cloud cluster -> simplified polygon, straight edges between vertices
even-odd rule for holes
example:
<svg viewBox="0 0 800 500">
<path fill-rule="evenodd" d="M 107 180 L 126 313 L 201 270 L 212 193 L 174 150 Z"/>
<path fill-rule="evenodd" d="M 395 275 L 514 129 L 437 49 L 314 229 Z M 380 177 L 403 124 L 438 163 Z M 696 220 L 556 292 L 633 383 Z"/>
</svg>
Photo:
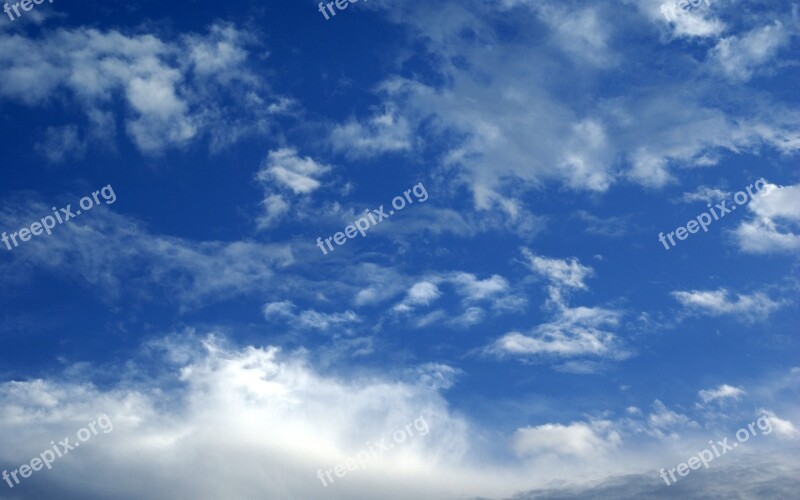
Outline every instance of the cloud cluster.
<svg viewBox="0 0 800 500">
<path fill-rule="evenodd" d="M 555 311 L 553 319 L 534 328 L 530 333 L 510 332 L 498 339 L 487 348 L 487 352 L 497 355 L 532 356 L 546 356 L 560 358 L 567 358 L 588 356 L 612 359 L 623 359 L 630 356 L 631 352 L 625 349 L 617 336 L 605 328 L 618 326 L 622 313 L 618 311 L 599 307 L 572 307 L 567 305 L 566 298 L 573 290 L 586 290 L 585 279 L 593 275 L 595 271 L 590 267 L 580 264 L 577 259 L 566 260 L 543 257 L 523 248 L 522 252 L 526 259 L 525 265 L 548 280 L 549 299 L 548 304 Z M 584 365 L 579 371 L 585 372 L 588 366 Z"/>
<path fill-rule="evenodd" d="M 219 149 L 247 134 L 266 131 L 272 114 L 268 107 L 269 89 L 247 66 L 248 47 L 254 40 L 253 35 L 226 23 L 215 23 L 203 34 L 186 34 L 176 40 L 163 39 L 153 35 L 128 34 L 115 30 L 103 31 L 93 28 L 76 28 L 45 31 L 37 38 L 0 31 L 0 97 L 30 106 L 56 106 L 55 94 L 79 105 L 86 115 L 85 132 L 77 138 L 75 124 L 51 130 L 42 146 L 48 153 L 53 145 L 62 144 L 74 155 L 83 154 L 89 141 L 113 148 L 114 131 L 120 123 L 138 149 L 147 154 L 158 154 L 169 148 L 179 148 L 202 136 L 207 136 L 212 149 Z M 47 154 L 52 161 L 64 160 L 60 155 Z"/>
</svg>

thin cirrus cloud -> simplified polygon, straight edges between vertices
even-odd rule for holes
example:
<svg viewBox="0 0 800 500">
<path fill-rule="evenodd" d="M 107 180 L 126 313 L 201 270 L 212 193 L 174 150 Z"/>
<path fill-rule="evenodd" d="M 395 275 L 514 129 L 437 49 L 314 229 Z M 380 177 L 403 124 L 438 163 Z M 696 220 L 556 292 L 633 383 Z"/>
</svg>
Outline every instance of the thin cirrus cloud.
<svg viewBox="0 0 800 500">
<path fill-rule="evenodd" d="M 690 311 L 711 316 L 720 316 L 724 315 L 741 316 L 751 320 L 766 317 L 781 307 L 782 303 L 771 299 L 765 294 L 761 292 L 750 294 L 733 294 L 725 288 L 714 290 L 673 291 L 672 296 L 682 305 Z"/>
<path fill-rule="evenodd" d="M 150 233 L 140 221 L 115 213 L 110 206 L 98 206 L 81 218 L 58 226 L 51 236 L 42 236 L 19 247 L 3 267 L 17 270 L 9 275 L 20 281 L 36 268 L 77 278 L 83 283 L 97 287 L 104 299 L 115 301 L 128 296 L 140 286 L 153 287 L 152 291 L 159 290 L 172 302 L 179 304 L 182 309 L 199 307 L 208 303 L 240 296 L 269 288 L 268 283 L 276 276 L 276 272 L 294 261 L 291 245 L 282 244 L 266 244 L 244 241 L 191 241 L 176 237 Z M 0 223 L 4 227 L 23 227 L 49 213 L 48 205 L 30 199 L 14 198 L 0 207 Z"/>
</svg>

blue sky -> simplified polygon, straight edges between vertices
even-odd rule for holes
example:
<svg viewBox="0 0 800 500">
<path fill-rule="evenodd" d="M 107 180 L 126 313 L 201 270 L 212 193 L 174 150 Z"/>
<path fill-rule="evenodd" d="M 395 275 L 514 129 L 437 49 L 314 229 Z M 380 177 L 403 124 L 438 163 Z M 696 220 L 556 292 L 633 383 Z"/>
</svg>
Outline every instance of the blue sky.
<svg viewBox="0 0 800 500">
<path fill-rule="evenodd" d="M 0 247 L 0 467 L 11 472 L 100 415 L 108 415 L 115 429 L 12 487 L 0 482 L 0 498 L 398 498 L 696 498 L 737 494 L 786 495 L 797 488 L 800 435 L 798 317 L 800 214 L 797 4 L 711 0 L 667 22 L 657 0 L 602 2 L 517 0 L 452 2 L 360 1 L 326 21 L 314 3 L 84 2 L 77 5 L 56 0 L 0 20 L 0 140 L 4 161 L 0 191 L 0 230 L 9 236 L 107 186 L 114 193 L 47 234 Z M 658 474 L 761 417 L 773 430 L 668 486 Z M 379 438 L 422 416 L 430 430 L 324 487 L 318 477 Z M 324 255 L 316 240 L 328 238 L 416 185 L 408 206 Z M 738 208 L 667 249 L 659 240 L 723 201 Z"/>
</svg>

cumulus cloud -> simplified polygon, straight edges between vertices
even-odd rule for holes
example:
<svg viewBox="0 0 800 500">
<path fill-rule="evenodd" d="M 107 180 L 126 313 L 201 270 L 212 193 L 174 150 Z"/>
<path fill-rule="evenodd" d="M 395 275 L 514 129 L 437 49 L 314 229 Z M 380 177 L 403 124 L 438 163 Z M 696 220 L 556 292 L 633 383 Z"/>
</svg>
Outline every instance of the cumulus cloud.
<svg viewBox="0 0 800 500">
<path fill-rule="evenodd" d="M 264 198 L 262 204 L 264 211 L 257 217 L 258 229 L 267 229 L 278 225 L 291 211 L 294 200 L 302 204 L 304 199 L 297 197 L 308 196 L 322 186 L 320 178 L 331 171 L 332 167 L 317 161 L 310 157 L 299 155 L 296 149 L 288 147 L 270 151 L 262 163 L 255 177 L 264 189 Z"/>
<path fill-rule="evenodd" d="M 495 342 L 491 348 L 491 352 L 519 355 L 535 355 L 540 354 L 562 357 L 585 356 L 597 356 L 621 359 L 628 356 L 616 335 L 603 329 L 605 327 L 618 326 L 620 313 L 602 308 L 593 308 L 579 307 L 577 308 L 564 308 L 554 321 L 540 325 L 528 334 L 513 332 L 506 334 Z"/>
<path fill-rule="evenodd" d="M 664 403 L 659 400 L 654 400 L 652 412 L 647 415 L 648 432 L 660 438 L 670 438 L 674 439 L 680 436 L 680 432 L 688 428 L 700 426 L 688 416 L 677 412 L 668 408 Z"/>
<path fill-rule="evenodd" d="M 527 259 L 525 265 L 535 272 L 547 278 L 551 282 L 548 287 L 550 298 L 547 304 L 555 310 L 553 319 L 534 328 L 530 333 L 510 332 L 502 336 L 486 348 L 486 352 L 496 355 L 567 357 L 590 356 L 614 359 L 623 359 L 631 355 L 614 333 L 606 329 L 618 326 L 622 313 L 614 310 L 598 307 L 572 307 L 567 304 L 563 291 L 573 289 L 577 290 L 586 289 L 584 279 L 594 274 L 592 268 L 581 265 L 577 259 L 566 260 L 549 258 L 536 255 L 523 247 L 522 252 Z"/>
<path fill-rule="evenodd" d="M 327 165 L 319 163 L 311 158 L 299 156 L 294 148 L 284 148 L 278 150 L 270 151 L 260 170 L 257 175 L 257 179 L 265 184 L 271 181 L 285 188 L 289 189 L 296 194 L 308 194 L 319 188 L 321 184 L 317 178 L 330 171 L 331 167 Z"/>
<path fill-rule="evenodd" d="M 766 416 L 776 434 L 785 438 L 795 438 L 800 437 L 800 432 L 791 421 L 779 418 L 773 411 L 763 408 L 759 410 L 759 414 Z"/>
<path fill-rule="evenodd" d="M 559 287 L 570 289 L 575 289 L 586 290 L 585 279 L 594 275 L 594 270 L 590 267 L 581 265 L 577 259 L 573 258 L 569 260 L 550 258 L 545 257 L 534 254 L 530 250 L 523 248 L 522 253 L 527 259 L 526 265 L 532 270 L 546 278 Z"/>
<path fill-rule="evenodd" d="M 377 7 L 391 20 L 419 34 L 429 53 L 439 61 L 435 79 L 409 75 L 402 66 L 376 88 L 383 106 L 406 118 L 413 129 L 425 129 L 425 143 L 436 144 L 442 139 L 446 145 L 440 167 L 471 189 L 476 210 L 501 209 L 509 219 L 525 210 L 523 191 L 556 183 L 575 191 L 606 192 L 624 178 L 649 188 L 662 188 L 680 181 L 683 167 L 708 167 L 717 163 L 721 152 L 742 156 L 766 147 L 792 153 L 800 148 L 796 116 L 787 110 L 787 103 L 765 98 L 753 101 L 750 93 L 739 88 L 722 90 L 709 69 L 742 53 L 748 67 L 767 64 L 759 54 L 770 53 L 760 38 L 781 38 L 771 31 L 759 38 L 753 31 L 754 46 L 743 51 L 723 50 L 724 42 L 716 40 L 728 27 L 717 18 L 722 5 L 702 6 L 667 23 L 659 9 L 661 0 L 624 3 L 649 17 L 668 37 L 709 38 L 721 48 L 702 61 L 696 61 L 683 49 L 653 71 L 651 78 L 627 77 L 619 58 L 630 55 L 632 47 L 622 48 L 618 35 L 636 21 L 610 5 L 555 5 L 537 1 L 510 0 L 496 3 L 468 0 L 456 5 L 405 4 L 399 9 Z M 664 50 L 667 41 L 638 31 L 636 55 L 649 59 Z M 609 69 L 620 70 L 619 88 L 608 94 L 603 80 Z M 507 39 L 509 28 L 520 34 L 531 26 L 542 26 L 531 34 Z M 567 82 L 587 82 L 566 95 L 559 89 Z M 787 26 L 793 15 L 783 8 L 763 18 L 787 17 Z M 672 78 L 682 70 L 692 78 Z M 557 85 L 547 75 L 560 74 Z"/>
<path fill-rule="evenodd" d="M 569 456 L 583 459 L 592 458 L 596 459 L 615 447 L 621 442 L 621 436 L 617 431 L 608 429 L 610 423 L 606 421 L 589 422 L 575 422 L 568 425 L 556 424 L 546 424 L 534 427 L 521 428 L 516 431 L 512 441 L 512 445 L 517 453 L 521 456 L 554 454 L 560 456 Z"/>
<path fill-rule="evenodd" d="M 789 186 L 779 186 L 772 184 L 766 184 L 762 191 L 754 197 L 748 205 L 748 210 L 752 215 L 751 219 L 741 222 L 734 232 L 738 245 L 743 252 L 757 254 L 792 252 L 800 250 L 800 184 Z"/>
<path fill-rule="evenodd" d="M 715 47 L 709 51 L 709 59 L 718 71 L 730 79 L 744 81 L 750 79 L 757 70 L 775 57 L 780 49 L 788 45 L 791 35 L 778 20 L 772 24 L 754 29 L 741 37 L 734 35 L 721 39 Z"/>
<path fill-rule="evenodd" d="M 4 444 L 0 453 L 0 463 L 6 467 L 30 461 L 32 452 L 47 448 L 48 441 L 70 435 L 103 412 L 114 424 L 113 432 L 99 436 L 61 458 L 54 468 L 27 480 L 21 499 L 47 496 L 43 491 L 59 491 L 62 498 L 141 498 L 141 484 L 146 483 L 149 498 L 165 499 L 189 495 L 195 498 L 229 497 L 253 498 L 257 491 L 295 498 L 317 498 L 323 493 L 332 498 L 404 498 L 453 493 L 439 472 L 461 474 L 471 490 L 477 484 L 458 470 L 466 454 L 467 423 L 451 413 L 435 389 L 378 378 L 342 379 L 319 374 L 302 355 L 285 353 L 274 347 L 231 347 L 218 335 L 199 338 L 190 331 L 156 340 L 147 345 L 148 355 L 126 366 L 155 362 L 165 367 L 152 379 L 136 376 L 137 382 L 120 382 L 104 389 L 85 381 L 61 378 L 0 383 L 0 437 Z M 391 440 L 391 432 L 422 416 L 430 430 L 409 440 L 370 462 L 366 469 L 354 471 L 325 489 L 317 477 L 317 471 L 332 468 L 366 447 L 367 441 Z M 407 485 L 409 473 L 418 479 Z M 127 480 L 134 471 L 138 481 Z"/>
<path fill-rule="evenodd" d="M 469 301 L 476 301 L 488 299 L 507 291 L 509 287 L 507 280 L 501 276 L 495 275 L 483 280 L 478 279 L 476 275 L 469 273 L 462 272 L 456 274 L 452 277 L 452 281 L 456 286 L 459 294 Z"/>
<path fill-rule="evenodd" d="M 737 400 L 746 393 L 743 389 L 724 384 L 723 384 L 715 389 L 705 389 L 700 391 L 698 395 L 702 399 L 705 404 L 716 400 L 730 399 Z"/>
<path fill-rule="evenodd" d="M 526 302 L 524 298 L 514 294 L 508 281 L 500 275 L 493 275 L 482 280 L 475 274 L 457 271 L 448 273 L 432 274 L 413 284 L 406 294 L 406 297 L 392 308 L 396 312 L 410 313 L 433 303 L 443 295 L 440 286 L 451 285 L 457 295 L 461 298 L 460 311 L 451 315 L 440 309 L 417 318 L 417 327 L 427 326 L 434 321 L 443 322 L 456 327 L 467 327 L 482 322 L 486 316 L 486 311 L 478 303 L 488 303 L 495 312 L 517 311 L 525 307 Z"/>
<path fill-rule="evenodd" d="M 408 119 L 390 108 L 370 118 L 364 123 L 352 119 L 345 123 L 334 127 L 330 136 L 331 145 L 335 151 L 342 153 L 351 158 L 367 158 L 387 153 L 406 151 L 412 149 L 412 131 Z"/>
<path fill-rule="evenodd" d="M 394 310 L 402 312 L 412 311 L 415 306 L 426 306 L 439 298 L 441 294 L 436 284 L 426 281 L 421 281 L 413 285 L 409 290 L 405 299 L 400 303 L 394 306 Z"/>
<path fill-rule="evenodd" d="M 152 35 L 130 35 L 114 30 L 104 31 L 85 27 L 45 32 L 38 38 L 0 32 L 0 98 L 11 99 L 29 106 L 45 107 L 54 106 L 53 94 L 56 90 L 85 110 L 89 130 L 86 135 L 112 137 L 103 127 L 110 125 L 107 119 L 101 126 L 92 116 L 113 113 L 135 145 L 146 154 L 158 154 L 169 148 L 181 148 L 204 134 L 211 138 L 211 149 L 219 149 L 246 134 L 266 131 L 269 115 L 265 106 L 254 105 L 269 98 L 266 84 L 246 67 L 247 47 L 253 36 L 229 24 L 216 22 L 203 34 L 185 34 L 177 40 L 161 39 Z M 75 128 L 62 129 L 60 140 L 75 145 L 82 145 L 83 138 L 72 137 Z M 126 106 L 119 111 L 114 102 L 121 98 Z M 40 147 L 53 146 L 54 131 L 50 140 Z M 15 57 L 19 51 L 26 53 L 28 57 Z M 232 99 L 235 103 L 223 105 L 225 99 Z"/>
</svg>

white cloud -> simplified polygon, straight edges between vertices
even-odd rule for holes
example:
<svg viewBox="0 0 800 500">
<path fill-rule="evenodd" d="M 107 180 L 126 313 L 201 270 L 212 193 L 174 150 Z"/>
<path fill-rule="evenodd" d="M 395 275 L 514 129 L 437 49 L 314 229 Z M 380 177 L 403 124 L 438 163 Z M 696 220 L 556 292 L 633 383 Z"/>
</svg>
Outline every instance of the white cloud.
<svg viewBox="0 0 800 500">
<path fill-rule="evenodd" d="M 699 391 L 699 396 L 705 404 L 717 400 L 722 400 L 729 399 L 738 400 L 741 396 L 745 394 L 745 391 L 740 388 L 735 387 L 725 384 L 723 384 L 715 389 L 706 389 Z"/>
<path fill-rule="evenodd" d="M 568 425 L 556 424 L 546 424 L 533 427 L 520 428 L 514 434 L 512 445 L 516 452 L 521 456 L 555 455 L 585 459 L 596 459 L 612 450 L 620 444 L 621 436 L 617 431 L 609 429 L 609 422 L 602 421 L 588 423 L 575 422 Z"/>
<path fill-rule="evenodd" d="M 364 124 L 352 119 L 345 124 L 336 126 L 331 133 L 330 141 L 334 150 L 342 153 L 351 158 L 367 158 L 386 153 L 411 150 L 412 146 L 412 131 L 407 118 L 397 114 L 393 109 L 387 109 L 383 113 L 373 116 Z"/>
<path fill-rule="evenodd" d="M 736 229 L 734 233 L 740 248 L 743 252 L 757 254 L 779 252 L 793 252 L 800 249 L 800 184 L 785 187 L 772 184 L 766 184 L 762 191 L 753 198 L 748 205 L 748 210 L 754 215 L 750 220 L 742 222 Z"/>
<path fill-rule="evenodd" d="M 361 321 L 359 317 L 352 311 L 346 311 L 342 313 L 323 313 L 313 310 L 306 310 L 301 313 L 298 318 L 300 325 L 309 328 L 328 331 L 331 327 L 341 324 L 356 323 Z"/>
<path fill-rule="evenodd" d="M 672 292 L 672 296 L 688 309 L 712 316 L 729 315 L 740 315 L 752 320 L 758 318 L 764 318 L 782 306 L 781 302 L 775 302 L 763 293 L 757 292 L 749 295 L 737 293 L 734 301 L 730 293 L 725 287 L 717 290 L 708 290 L 676 291 Z"/>
<path fill-rule="evenodd" d="M 731 193 L 718 188 L 712 188 L 701 186 L 692 192 L 684 192 L 682 196 L 682 201 L 685 203 L 691 203 L 698 202 L 711 203 L 718 202 L 731 196 Z"/>
<path fill-rule="evenodd" d="M 270 151 L 260 170 L 257 175 L 257 179 L 265 184 L 275 182 L 285 188 L 291 189 L 296 194 L 308 194 L 319 188 L 321 184 L 318 178 L 331 170 L 331 166 L 319 163 L 309 157 L 302 157 L 298 155 L 296 150 L 292 148 L 285 148 L 277 150 Z"/>
<path fill-rule="evenodd" d="M 647 8 L 648 13 L 657 23 L 668 23 L 673 30 L 674 35 L 678 37 L 698 38 L 715 37 L 719 36 L 726 28 L 724 23 L 713 17 L 713 12 L 708 4 L 704 3 L 688 12 L 677 6 L 681 3 L 677 0 L 652 0 L 648 2 L 638 2 L 643 8 Z M 674 10 L 668 7 L 675 6 Z"/>
<path fill-rule="evenodd" d="M 631 355 L 623 346 L 617 336 L 605 328 L 618 326 L 622 314 L 618 311 L 597 307 L 569 307 L 563 294 L 564 289 L 587 289 L 584 280 L 595 273 L 592 268 L 581 265 L 577 259 L 566 260 L 543 257 L 534 254 L 523 247 L 522 252 L 527 259 L 524 264 L 535 272 L 547 278 L 551 283 L 548 287 L 550 298 L 547 304 L 554 309 L 554 318 L 549 322 L 539 325 L 528 334 L 517 332 L 510 332 L 498 339 L 485 349 L 487 353 L 499 355 L 570 357 L 589 356 L 616 359 L 623 359 Z"/>
<path fill-rule="evenodd" d="M 455 274 L 452 278 L 452 282 L 456 285 L 458 293 L 462 295 L 467 301 L 476 301 L 489 299 L 507 291 L 509 287 L 507 280 L 501 276 L 495 275 L 483 280 L 479 280 L 476 275 L 469 273 L 462 272 Z"/>
<path fill-rule="evenodd" d="M 550 258 L 545 257 L 534 254 L 529 250 L 523 247 L 522 252 L 527 259 L 526 265 L 532 270 L 545 277 L 560 287 L 578 289 L 586 289 L 585 279 L 594 275 L 594 270 L 590 267 L 581 265 L 577 259 L 573 258 L 569 260 Z"/>
<path fill-rule="evenodd" d="M 537 5 L 540 18 L 545 21 L 554 32 L 554 36 L 557 46 L 576 60 L 605 68 L 616 65 L 620 59 L 609 46 L 610 26 L 606 24 L 603 16 L 592 7 L 586 8 L 570 8 L 556 4 L 545 3 Z"/>
<path fill-rule="evenodd" d="M 442 363 L 426 363 L 406 371 L 417 376 L 420 383 L 434 390 L 447 389 L 451 387 L 455 384 L 457 378 L 464 373 L 461 369 Z"/>
<path fill-rule="evenodd" d="M 647 417 L 647 422 L 649 426 L 648 432 L 660 438 L 665 438 L 675 439 L 679 437 L 679 432 L 688 428 L 695 428 L 699 427 L 697 423 L 690 419 L 687 415 L 681 414 L 669 409 L 665 404 L 656 399 L 653 404 L 653 411 Z"/>
<path fill-rule="evenodd" d="M 394 306 L 394 310 L 403 312 L 407 312 L 413 310 L 415 306 L 426 306 L 439 298 L 441 294 L 436 284 L 426 281 L 421 281 L 414 284 L 409 290 L 405 299 L 400 303 Z"/>
<path fill-rule="evenodd" d="M 294 310 L 295 306 L 294 303 L 288 300 L 271 302 L 264 305 L 262 310 L 266 319 L 272 319 L 280 317 L 285 318 L 291 318 L 295 316 Z"/>
<path fill-rule="evenodd" d="M 754 29 L 741 37 L 734 35 L 721 39 L 715 47 L 709 51 L 709 60 L 716 65 L 716 69 L 730 79 L 744 81 L 749 80 L 758 69 L 767 63 L 777 55 L 778 51 L 789 43 L 791 35 L 778 20 L 772 24 Z"/>
<path fill-rule="evenodd" d="M 195 241 L 175 237 L 152 234 L 139 222 L 115 213 L 112 205 L 102 205 L 54 229 L 52 236 L 33 239 L 12 254 L 13 259 L 5 264 L 6 269 L 13 268 L 18 280 L 29 270 L 56 271 L 89 285 L 105 300 L 133 299 L 148 300 L 153 297 L 142 295 L 143 287 L 150 287 L 148 293 L 163 292 L 169 301 L 177 301 L 183 309 L 201 306 L 210 302 L 225 300 L 255 291 L 268 289 L 277 270 L 294 261 L 290 245 L 247 242 Z M 28 197 L 17 199 L 11 197 L 0 209 L 0 223 L 5 227 L 22 227 L 50 212 L 49 206 Z"/>
<path fill-rule="evenodd" d="M 133 379 L 104 388 L 66 378 L 0 383 L 0 463 L 21 464 L 30 461 L 32 450 L 46 449 L 48 441 L 72 435 L 101 413 L 109 415 L 114 431 L 100 435 L 61 458 L 52 470 L 42 472 L 22 486 L 59 491 L 64 498 L 141 498 L 141 484 L 147 483 L 149 498 L 253 498 L 265 495 L 308 499 L 323 496 L 340 499 L 397 498 L 456 495 L 447 478 L 454 473 L 461 488 L 489 494 L 501 491 L 487 473 L 472 479 L 462 465 L 468 436 L 466 421 L 449 413 L 446 403 L 437 392 L 422 385 L 399 383 L 379 377 L 339 378 L 319 374 L 301 355 L 285 354 L 272 347 L 231 348 L 214 335 L 198 341 L 190 332 L 150 343 L 148 351 L 157 355 L 159 377 L 142 378 L 144 366 L 128 363 Z M 424 436 L 416 430 L 413 437 L 356 471 L 325 489 L 316 476 L 318 471 L 332 468 L 366 447 L 367 441 L 390 440 L 393 431 L 422 416 L 430 429 Z M 128 480 L 132 470 L 140 481 Z M 406 481 L 410 474 L 416 478 L 412 485 Z"/>
<path fill-rule="evenodd" d="M 341 325 L 346 325 L 352 323 L 358 323 L 362 321 L 355 312 L 349 310 L 341 313 L 324 313 L 311 309 L 302 311 L 298 314 L 294 312 L 295 306 L 293 302 L 286 300 L 267 303 L 263 306 L 262 310 L 266 319 L 271 320 L 281 319 L 289 321 L 291 325 L 300 328 L 321 330 L 327 332 Z"/>
<path fill-rule="evenodd" d="M 620 314 L 615 311 L 599 308 L 563 308 L 554 321 L 540 325 L 528 334 L 513 332 L 505 334 L 490 347 L 489 351 L 498 354 L 527 355 L 549 355 L 559 357 L 594 356 L 622 359 L 630 355 L 621 346 L 619 339 L 612 333 L 602 328 L 609 326 L 618 326 Z"/>
<path fill-rule="evenodd" d="M 273 227 L 279 223 L 289 212 L 291 207 L 290 203 L 281 194 L 266 194 L 262 204 L 265 211 L 257 217 L 257 225 L 258 229 L 265 229 Z"/>
<path fill-rule="evenodd" d="M 574 190 L 604 193 L 623 177 L 646 187 L 659 188 L 679 182 L 683 167 L 707 167 L 715 164 L 723 151 L 742 156 L 768 146 L 787 153 L 800 148 L 797 120 L 784 103 L 767 98 L 744 104 L 740 97 L 745 94 L 731 89 L 721 92 L 716 78 L 690 53 L 675 46 L 652 79 L 621 79 L 622 92 L 604 93 L 603 76 L 621 54 L 635 52 L 645 58 L 664 49 L 663 44 L 642 32 L 642 48 L 619 48 L 617 33 L 628 29 L 633 18 L 618 11 L 637 8 L 660 26 L 680 36 L 717 37 L 727 27 L 714 17 L 720 6 L 705 6 L 669 25 L 659 11 L 660 0 L 628 2 L 620 6 L 569 6 L 537 1 L 509 1 L 491 3 L 469 0 L 442 8 L 408 3 L 397 9 L 381 8 L 389 19 L 419 34 L 430 54 L 439 61 L 438 80 L 392 76 L 377 87 L 383 106 L 395 110 L 416 129 L 425 129 L 431 144 L 442 137 L 449 147 L 442 155 L 441 170 L 471 189 L 476 210 L 499 208 L 509 218 L 526 210 L 524 191 L 541 189 L 554 182 Z M 543 75 L 558 74 L 565 81 L 586 82 L 567 97 Z M 529 34 L 526 28 L 543 23 L 554 31 Z M 684 69 L 691 78 L 669 79 L 669 75 Z M 506 37 L 509 28 L 527 36 Z M 495 22 L 502 17 L 508 24 Z"/>
<path fill-rule="evenodd" d="M 758 413 L 761 415 L 766 416 L 772 428 L 778 436 L 788 438 L 795 438 L 800 437 L 800 432 L 791 421 L 779 418 L 773 411 L 761 408 Z"/>
<path fill-rule="evenodd" d="M 103 32 L 93 28 L 80 28 L 46 31 L 38 38 L 0 33 L 0 98 L 12 99 L 30 106 L 52 106 L 51 96 L 58 89 L 65 90 L 60 95 L 85 111 L 89 125 L 88 136 L 110 138 L 115 135 L 103 127 L 116 122 L 107 120 L 101 125 L 94 119 L 97 115 L 110 113 L 119 98 L 123 99 L 125 109 L 116 112 L 131 140 L 145 154 L 159 154 L 168 148 L 180 148 L 205 134 L 211 138 L 211 148 L 216 150 L 248 133 L 264 132 L 268 123 L 266 106 L 253 106 L 251 101 L 266 93 L 266 84 L 246 68 L 247 45 L 252 35 L 225 23 L 210 25 L 207 34 L 186 34 L 177 41 L 162 40 L 152 35 L 127 35 L 115 30 Z M 25 58 L 16 57 L 17 53 L 29 54 Z M 83 141 L 77 137 L 72 143 L 79 144 Z M 222 104 L 232 99 L 234 104 Z"/>
</svg>

